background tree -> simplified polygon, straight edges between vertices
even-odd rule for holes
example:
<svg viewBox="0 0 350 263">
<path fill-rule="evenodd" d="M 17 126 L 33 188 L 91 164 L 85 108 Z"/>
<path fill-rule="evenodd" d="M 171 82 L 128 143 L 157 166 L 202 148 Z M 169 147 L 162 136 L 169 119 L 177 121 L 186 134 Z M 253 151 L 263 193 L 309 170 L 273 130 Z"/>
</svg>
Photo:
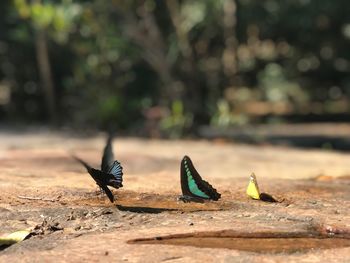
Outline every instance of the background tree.
<svg viewBox="0 0 350 263">
<path fill-rule="evenodd" d="M 336 3 L 325 0 L 270 0 L 266 1 L 228 0 L 193 1 L 187 0 L 159 1 L 155 0 L 135 1 L 85 1 L 16 0 L 0 2 L 0 98 L 2 119 L 9 121 L 28 122 L 36 121 L 45 122 L 56 119 L 61 123 L 81 127 L 118 128 L 152 134 L 178 136 L 187 131 L 194 131 L 203 124 L 220 125 L 237 125 L 268 120 L 267 115 L 282 120 L 287 116 L 299 116 L 307 118 L 310 114 L 320 116 L 332 116 L 349 113 L 350 77 L 350 56 L 348 49 L 350 34 L 350 22 L 347 13 L 348 1 L 341 0 Z"/>
</svg>

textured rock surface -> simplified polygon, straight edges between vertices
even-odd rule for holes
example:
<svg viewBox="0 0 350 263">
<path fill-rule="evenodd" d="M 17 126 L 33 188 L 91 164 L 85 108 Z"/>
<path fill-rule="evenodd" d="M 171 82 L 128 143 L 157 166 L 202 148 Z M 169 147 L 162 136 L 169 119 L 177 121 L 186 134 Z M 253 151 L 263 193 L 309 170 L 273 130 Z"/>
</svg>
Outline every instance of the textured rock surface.
<svg viewBox="0 0 350 263">
<path fill-rule="evenodd" d="M 64 262 L 76 262 L 84 260 L 91 262 L 214 262 L 350 262 L 350 247 L 281 254 L 245 252 L 237 250 L 161 245 L 127 244 L 128 240 L 139 238 L 207 231 L 233 230 L 240 233 L 275 232 L 311 232 L 315 230 L 336 235 L 350 236 L 350 154 L 326 151 L 293 149 L 284 147 L 250 146 L 220 142 L 196 141 L 165 141 L 118 138 L 114 141 L 114 151 L 124 168 L 124 188 L 113 191 L 118 200 L 112 205 L 105 196 L 96 195 L 97 187 L 83 168 L 69 156 L 74 153 L 95 166 L 99 166 L 104 140 L 103 136 L 81 138 L 45 132 L 16 134 L 2 132 L 0 138 L 0 233 L 6 233 L 20 229 L 37 226 L 38 235 L 0 251 L 0 262 L 48 262 L 54 260 Z M 177 197 L 180 193 L 179 162 L 184 154 L 190 155 L 196 167 L 203 177 L 215 186 L 222 194 L 221 201 L 197 204 L 177 202 Z M 256 173 L 261 190 L 276 197 L 281 203 L 266 203 L 247 199 L 245 191 L 251 171 Z"/>
</svg>

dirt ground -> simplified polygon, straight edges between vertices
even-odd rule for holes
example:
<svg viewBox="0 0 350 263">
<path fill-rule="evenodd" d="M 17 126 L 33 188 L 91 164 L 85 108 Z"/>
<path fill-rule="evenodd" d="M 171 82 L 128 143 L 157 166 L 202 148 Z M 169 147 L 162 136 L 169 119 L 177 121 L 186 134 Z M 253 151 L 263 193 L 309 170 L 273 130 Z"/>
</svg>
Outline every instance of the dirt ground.
<svg viewBox="0 0 350 263">
<path fill-rule="evenodd" d="M 113 191 L 117 199 L 113 205 L 105 196 L 99 195 L 97 186 L 81 165 L 71 158 L 71 154 L 75 154 L 95 167 L 99 167 L 105 139 L 103 134 L 81 138 L 67 134 L 44 131 L 17 133 L 2 131 L 0 137 L 0 234 L 28 228 L 34 229 L 35 235 L 20 243 L 0 249 L 1 262 L 132 262 L 350 262 L 350 153 L 330 151 L 293 149 L 289 147 L 241 145 L 218 140 L 180 141 L 150 140 L 130 138 L 116 138 L 113 144 L 116 157 L 124 166 L 124 187 Z M 176 199 L 181 193 L 179 171 L 180 161 L 184 154 L 189 155 L 203 178 L 210 182 L 223 196 L 218 202 L 184 203 Z M 249 199 L 245 193 L 251 171 L 255 173 L 262 191 L 273 195 L 280 202 L 268 203 Z"/>
</svg>

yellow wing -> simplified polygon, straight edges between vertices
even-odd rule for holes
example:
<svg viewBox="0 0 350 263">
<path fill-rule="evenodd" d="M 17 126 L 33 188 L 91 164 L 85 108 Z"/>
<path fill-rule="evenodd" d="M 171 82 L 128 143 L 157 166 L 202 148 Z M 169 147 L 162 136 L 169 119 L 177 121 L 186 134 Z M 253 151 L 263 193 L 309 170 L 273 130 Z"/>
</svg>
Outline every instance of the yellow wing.
<svg viewBox="0 0 350 263">
<path fill-rule="evenodd" d="M 260 199 L 260 193 L 258 185 L 255 174 L 253 172 L 250 177 L 250 180 L 246 191 L 247 195 L 253 199 L 261 200 Z"/>
<path fill-rule="evenodd" d="M 3 245 L 10 245 L 24 240 L 31 232 L 30 230 L 21 230 L 12 233 L 5 236 L 0 237 L 0 246 Z"/>
</svg>

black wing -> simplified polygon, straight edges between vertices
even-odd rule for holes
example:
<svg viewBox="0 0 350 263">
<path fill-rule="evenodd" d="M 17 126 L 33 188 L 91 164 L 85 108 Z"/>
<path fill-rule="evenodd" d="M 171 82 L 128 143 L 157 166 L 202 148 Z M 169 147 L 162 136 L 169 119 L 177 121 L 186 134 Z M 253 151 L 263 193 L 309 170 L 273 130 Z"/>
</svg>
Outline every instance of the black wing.
<svg viewBox="0 0 350 263">
<path fill-rule="evenodd" d="M 187 182 L 187 178 L 184 163 L 187 162 L 188 166 L 189 169 L 195 182 L 199 189 L 207 195 L 208 195 L 210 199 L 217 201 L 221 198 L 221 194 L 217 192 L 217 190 L 210 184 L 207 181 L 203 180 L 195 168 L 191 160 L 188 156 L 184 156 L 184 157 L 181 163 L 181 182 L 182 190 L 183 194 L 193 196 L 193 195 L 190 190 Z M 197 197 L 199 196 L 194 196 Z"/>
<path fill-rule="evenodd" d="M 188 185 L 187 176 L 185 166 L 185 161 L 186 156 L 182 159 L 180 169 L 180 176 L 181 186 L 182 194 L 185 196 L 190 196 L 194 197 L 194 196 L 191 192 Z"/>
<path fill-rule="evenodd" d="M 114 199 L 113 193 L 110 190 L 110 189 L 106 186 L 110 184 L 108 174 L 105 173 L 99 170 L 95 169 L 92 168 L 89 172 L 89 173 L 96 183 L 106 194 L 111 202 L 113 203 Z"/>
<path fill-rule="evenodd" d="M 72 159 L 73 158 L 80 163 L 86 168 L 88 172 L 93 168 L 84 161 L 76 156 L 72 155 Z"/>
<path fill-rule="evenodd" d="M 107 186 L 108 184 L 108 179 L 107 181 L 105 177 L 103 177 L 103 172 L 100 171 L 92 168 L 89 172 L 89 173 L 96 183 L 106 194 L 111 202 L 113 203 L 114 199 L 113 193 L 110 190 Z"/>
<path fill-rule="evenodd" d="M 106 194 L 108 197 L 111 203 L 112 202 L 113 204 L 114 200 L 114 196 L 113 194 L 107 186 L 107 185 L 101 183 L 100 185 L 97 181 L 97 183 Z"/>
<path fill-rule="evenodd" d="M 123 180 L 123 168 L 119 162 L 118 161 L 114 161 L 113 164 L 108 172 L 109 176 L 110 175 L 108 179 L 108 185 L 112 186 L 116 188 L 119 188 L 123 186 L 122 184 Z"/>
<path fill-rule="evenodd" d="M 112 166 L 114 161 L 114 157 L 112 145 L 112 137 L 113 136 L 109 135 L 104 149 L 103 154 L 101 165 L 101 170 L 106 173 L 110 170 Z"/>
</svg>

